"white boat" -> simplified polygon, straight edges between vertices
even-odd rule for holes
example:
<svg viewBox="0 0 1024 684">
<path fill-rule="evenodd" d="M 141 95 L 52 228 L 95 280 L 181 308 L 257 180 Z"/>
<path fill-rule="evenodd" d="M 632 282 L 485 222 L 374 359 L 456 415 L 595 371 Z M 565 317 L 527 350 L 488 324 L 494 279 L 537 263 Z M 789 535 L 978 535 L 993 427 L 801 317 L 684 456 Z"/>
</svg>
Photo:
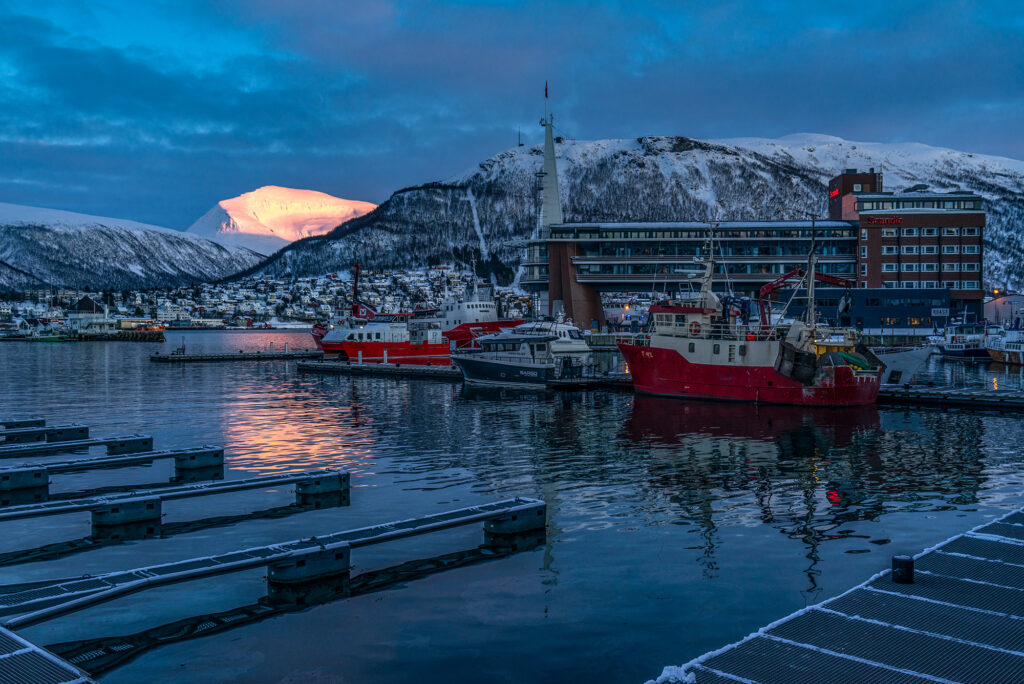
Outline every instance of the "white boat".
<svg viewBox="0 0 1024 684">
<path fill-rule="evenodd" d="M 911 383 L 916 375 L 925 365 L 932 354 L 936 353 L 936 349 L 929 345 L 910 345 L 906 346 L 888 346 L 870 347 L 871 351 L 886 365 L 882 375 L 882 385 L 905 385 Z"/>
<path fill-rule="evenodd" d="M 554 356 L 561 357 L 567 356 L 580 364 L 589 363 L 591 350 L 579 328 L 567 322 L 545 321 L 527 322 L 513 327 L 508 332 L 519 335 L 553 337 L 551 344 L 551 352 Z"/>
<path fill-rule="evenodd" d="M 997 362 L 1019 365 L 1024 365 L 1024 329 L 1009 329 L 998 335 L 989 335 L 986 339 L 985 348 L 990 357 Z"/>
</svg>

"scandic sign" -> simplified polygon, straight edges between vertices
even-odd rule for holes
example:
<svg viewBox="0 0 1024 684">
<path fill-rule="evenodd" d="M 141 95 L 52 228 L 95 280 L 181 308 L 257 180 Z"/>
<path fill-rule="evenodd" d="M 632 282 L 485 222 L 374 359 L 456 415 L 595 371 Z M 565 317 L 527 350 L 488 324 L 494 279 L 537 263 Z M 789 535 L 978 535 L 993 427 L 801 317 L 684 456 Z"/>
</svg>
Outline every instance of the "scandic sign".
<svg viewBox="0 0 1024 684">
<path fill-rule="evenodd" d="M 901 225 L 903 221 L 903 217 L 882 217 L 870 216 L 866 218 L 869 225 Z"/>
<path fill-rule="evenodd" d="M 831 190 L 829 194 L 830 198 L 833 198 L 839 195 L 840 191 L 839 188 L 835 188 Z"/>
</svg>

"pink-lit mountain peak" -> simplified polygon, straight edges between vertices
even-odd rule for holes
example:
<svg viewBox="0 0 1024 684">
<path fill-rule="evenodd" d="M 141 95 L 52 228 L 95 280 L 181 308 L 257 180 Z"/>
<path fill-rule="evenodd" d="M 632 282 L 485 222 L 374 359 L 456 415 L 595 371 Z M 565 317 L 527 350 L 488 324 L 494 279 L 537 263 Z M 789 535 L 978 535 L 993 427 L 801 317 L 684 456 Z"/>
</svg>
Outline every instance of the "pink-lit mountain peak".
<svg viewBox="0 0 1024 684">
<path fill-rule="evenodd" d="M 272 186 L 265 186 L 256 190 L 220 202 L 189 228 L 188 232 L 227 244 L 241 245 L 265 254 L 271 253 L 293 241 L 325 233 L 344 222 L 372 211 L 377 206 L 371 203 L 340 198 L 316 191 Z"/>
</svg>

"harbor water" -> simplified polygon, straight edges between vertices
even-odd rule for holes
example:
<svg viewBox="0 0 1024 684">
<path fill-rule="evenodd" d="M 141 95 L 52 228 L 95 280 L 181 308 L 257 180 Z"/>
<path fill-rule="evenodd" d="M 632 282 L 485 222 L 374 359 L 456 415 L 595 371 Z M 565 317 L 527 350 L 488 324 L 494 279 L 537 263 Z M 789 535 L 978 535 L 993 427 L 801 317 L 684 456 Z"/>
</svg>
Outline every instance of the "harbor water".
<svg viewBox="0 0 1024 684">
<path fill-rule="evenodd" d="M 286 515 L 235 515 L 290 504 L 289 487 L 165 503 L 165 523 L 224 517 L 222 523 L 157 538 L 57 554 L 63 543 L 89 535 L 88 514 L 5 523 L 0 549 L 0 585 L 144 566 L 334 532 L 521 495 L 545 499 L 549 514 L 547 542 L 536 549 L 443 569 L 429 560 L 474 549 L 484 541 L 479 525 L 352 551 L 353 576 L 421 559 L 417 572 L 399 573 L 378 590 L 283 611 L 250 610 L 234 625 L 207 630 L 213 616 L 260 604 L 267 590 L 263 569 L 164 587 L 123 598 L 25 629 L 24 636 L 43 646 L 134 635 L 145 645 L 100 677 L 105 682 L 637 682 L 735 640 L 797 609 L 835 595 L 888 567 L 891 555 L 918 551 L 1022 505 L 1024 415 L 891 407 L 832 410 L 688 402 L 615 392 L 543 393 L 471 390 L 453 382 L 299 374 L 291 361 L 158 365 L 147 358 L 185 344 L 194 353 L 312 347 L 309 334 L 283 331 L 171 332 L 166 343 L 0 344 L 0 416 L 44 415 L 50 424 L 85 422 L 95 436 L 140 432 L 153 435 L 157 449 L 215 443 L 226 446 L 226 479 L 329 467 L 352 473 L 352 506 Z M 1020 368 L 946 362 L 932 358 L 925 381 L 999 390 L 1022 388 Z M 153 485 L 172 477 L 170 463 L 54 477 L 53 492 L 124 484 Z"/>
</svg>

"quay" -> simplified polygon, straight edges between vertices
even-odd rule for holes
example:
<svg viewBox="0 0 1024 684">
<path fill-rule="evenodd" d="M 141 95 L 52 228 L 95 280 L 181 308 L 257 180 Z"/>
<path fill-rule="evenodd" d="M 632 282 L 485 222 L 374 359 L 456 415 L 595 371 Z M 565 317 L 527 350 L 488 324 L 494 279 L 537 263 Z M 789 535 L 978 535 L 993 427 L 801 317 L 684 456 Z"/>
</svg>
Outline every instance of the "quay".
<svg viewBox="0 0 1024 684">
<path fill-rule="evenodd" d="M 1020 391 L 931 387 L 883 388 L 879 391 L 878 404 L 907 404 L 923 406 L 932 406 L 1014 411 L 1024 410 L 1024 392 Z"/>
<path fill-rule="evenodd" d="M 399 377 L 425 377 L 460 381 L 464 377 L 458 368 L 451 366 L 425 366 L 404 364 L 378 363 L 354 363 L 343 361 L 326 361 L 310 362 L 298 362 L 297 367 L 300 372 L 310 372 L 351 375 L 365 375 Z"/>
<path fill-rule="evenodd" d="M 893 570 L 886 570 L 841 595 L 802 610 L 769 625 L 738 642 L 701 656 L 681 667 L 667 667 L 658 681 L 715 684 L 729 681 L 770 682 L 856 681 L 861 682 L 1024 682 L 1024 536 L 1024 508 L 982 525 L 913 556 L 893 558 Z"/>
<path fill-rule="evenodd" d="M 351 549 L 410 537 L 480 522 L 484 523 L 485 536 L 496 544 L 513 543 L 516 537 L 531 533 L 542 533 L 546 525 L 546 503 L 537 499 L 515 498 L 404 520 L 222 554 L 91 576 L 58 579 L 0 588 L 0 615 L 19 615 L 5 622 L 7 628 L 24 627 L 149 588 L 257 567 L 268 567 L 267 585 L 294 585 L 329 577 L 348 578 Z"/>
<path fill-rule="evenodd" d="M 164 363 L 214 362 L 243 361 L 288 360 L 322 358 L 324 354 L 321 350 L 306 350 L 292 351 L 268 351 L 221 353 L 200 354 L 178 353 L 165 354 L 155 353 L 150 356 L 150 361 Z"/>
</svg>

